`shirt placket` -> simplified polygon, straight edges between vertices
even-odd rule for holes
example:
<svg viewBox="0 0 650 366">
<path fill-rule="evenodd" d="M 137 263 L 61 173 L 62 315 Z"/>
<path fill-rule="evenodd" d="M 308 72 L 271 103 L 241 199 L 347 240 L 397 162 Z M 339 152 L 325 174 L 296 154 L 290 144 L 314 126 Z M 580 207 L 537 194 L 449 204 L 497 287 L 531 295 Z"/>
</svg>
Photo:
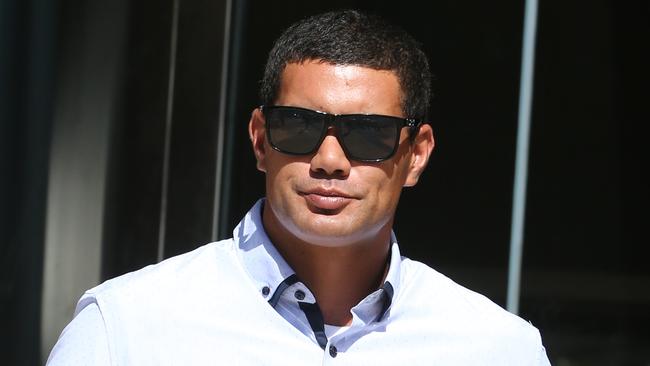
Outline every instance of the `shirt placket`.
<svg viewBox="0 0 650 366">
<path fill-rule="evenodd" d="M 323 351 L 323 364 L 330 364 L 340 357 L 340 352 L 351 339 L 357 339 L 373 329 L 373 324 L 380 314 L 385 294 L 385 289 L 381 289 L 368 296 L 352 309 L 353 320 L 350 328 L 329 338 L 325 334 L 323 316 L 311 291 L 302 282 L 298 282 L 285 289 L 280 301 L 281 311 L 290 311 L 293 318 L 302 320 L 294 325 L 304 334 L 312 339 Z"/>
</svg>

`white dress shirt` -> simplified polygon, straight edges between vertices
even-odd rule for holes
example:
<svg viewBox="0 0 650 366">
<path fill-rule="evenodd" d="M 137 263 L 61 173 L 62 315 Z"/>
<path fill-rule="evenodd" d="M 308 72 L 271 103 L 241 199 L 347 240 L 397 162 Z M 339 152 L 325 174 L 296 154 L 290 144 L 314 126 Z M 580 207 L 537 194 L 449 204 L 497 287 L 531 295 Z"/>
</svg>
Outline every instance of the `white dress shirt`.
<svg viewBox="0 0 650 366">
<path fill-rule="evenodd" d="M 269 240 L 262 226 L 261 213 L 264 200 L 260 200 L 247 214 L 234 231 L 233 238 L 203 246 L 193 251 L 108 281 L 86 292 L 79 301 L 73 320 L 63 331 L 48 360 L 48 365 L 191 365 L 214 364 L 237 365 L 396 365 L 549 365 L 538 331 L 528 323 L 504 310 L 483 296 L 462 287 L 424 264 L 400 256 L 398 245 L 393 235 L 389 268 L 383 285 L 351 309 L 353 320 L 349 327 L 334 327 L 324 324 L 313 294 L 297 277 Z"/>
</svg>

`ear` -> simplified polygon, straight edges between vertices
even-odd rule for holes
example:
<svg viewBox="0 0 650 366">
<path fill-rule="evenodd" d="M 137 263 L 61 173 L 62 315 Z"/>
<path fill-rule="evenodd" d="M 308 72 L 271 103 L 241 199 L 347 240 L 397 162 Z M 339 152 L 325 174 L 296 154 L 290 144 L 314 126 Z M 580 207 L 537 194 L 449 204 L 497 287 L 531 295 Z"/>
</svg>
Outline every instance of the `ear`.
<svg viewBox="0 0 650 366">
<path fill-rule="evenodd" d="M 432 130 L 430 124 L 422 124 L 419 129 L 417 134 L 412 144 L 412 147 L 410 164 L 406 180 L 404 186 L 407 187 L 414 186 L 418 181 L 420 176 L 426 167 L 435 144 Z"/>
<path fill-rule="evenodd" d="M 254 154 L 257 161 L 257 169 L 263 172 L 266 172 L 265 156 L 266 158 L 265 149 L 265 140 L 266 136 L 265 131 L 265 121 L 260 108 L 256 108 L 252 112 L 248 127 L 249 137 L 251 141 Z"/>
</svg>

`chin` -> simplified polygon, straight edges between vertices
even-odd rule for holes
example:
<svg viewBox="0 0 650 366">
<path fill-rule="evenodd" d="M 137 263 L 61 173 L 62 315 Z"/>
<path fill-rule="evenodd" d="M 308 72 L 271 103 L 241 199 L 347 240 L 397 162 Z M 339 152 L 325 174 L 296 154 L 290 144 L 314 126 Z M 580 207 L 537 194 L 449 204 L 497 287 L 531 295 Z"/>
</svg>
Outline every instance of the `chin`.
<svg viewBox="0 0 650 366">
<path fill-rule="evenodd" d="M 347 246 L 362 241 L 372 231 L 367 228 L 357 227 L 354 222 L 344 217 L 333 218 L 326 215 L 325 217 L 315 218 L 304 217 L 308 220 L 300 220 L 303 222 L 295 222 L 296 228 L 296 232 L 301 240 L 310 244 L 326 247 L 340 247 Z"/>
<path fill-rule="evenodd" d="M 352 245 L 355 243 L 351 238 L 344 236 L 339 236 L 331 235 L 316 233 L 305 233 L 301 239 L 305 242 L 311 245 L 322 247 L 334 248 L 337 247 L 344 247 Z"/>
</svg>

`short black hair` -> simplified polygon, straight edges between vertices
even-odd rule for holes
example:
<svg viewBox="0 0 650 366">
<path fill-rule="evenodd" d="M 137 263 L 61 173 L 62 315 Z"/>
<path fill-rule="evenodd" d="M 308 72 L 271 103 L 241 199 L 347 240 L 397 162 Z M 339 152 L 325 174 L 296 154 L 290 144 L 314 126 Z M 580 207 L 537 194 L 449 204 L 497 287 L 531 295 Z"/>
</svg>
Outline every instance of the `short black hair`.
<svg viewBox="0 0 650 366">
<path fill-rule="evenodd" d="M 353 65 L 394 72 L 398 78 L 402 91 L 402 109 L 406 117 L 426 121 L 431 91 L 431 76 L 427 59 L 419 43 L 403 30 L 375 15 L 369 15 L 353 9 L 329 12 L 303 19 L 292 25 L 277 39 L 269 55 L 260 89 L 261 102 L 266 105 L 272 105 L 277 98 L 282 74 L 287 64 L 316 60 L 336 65 Z"/>
</svg>

